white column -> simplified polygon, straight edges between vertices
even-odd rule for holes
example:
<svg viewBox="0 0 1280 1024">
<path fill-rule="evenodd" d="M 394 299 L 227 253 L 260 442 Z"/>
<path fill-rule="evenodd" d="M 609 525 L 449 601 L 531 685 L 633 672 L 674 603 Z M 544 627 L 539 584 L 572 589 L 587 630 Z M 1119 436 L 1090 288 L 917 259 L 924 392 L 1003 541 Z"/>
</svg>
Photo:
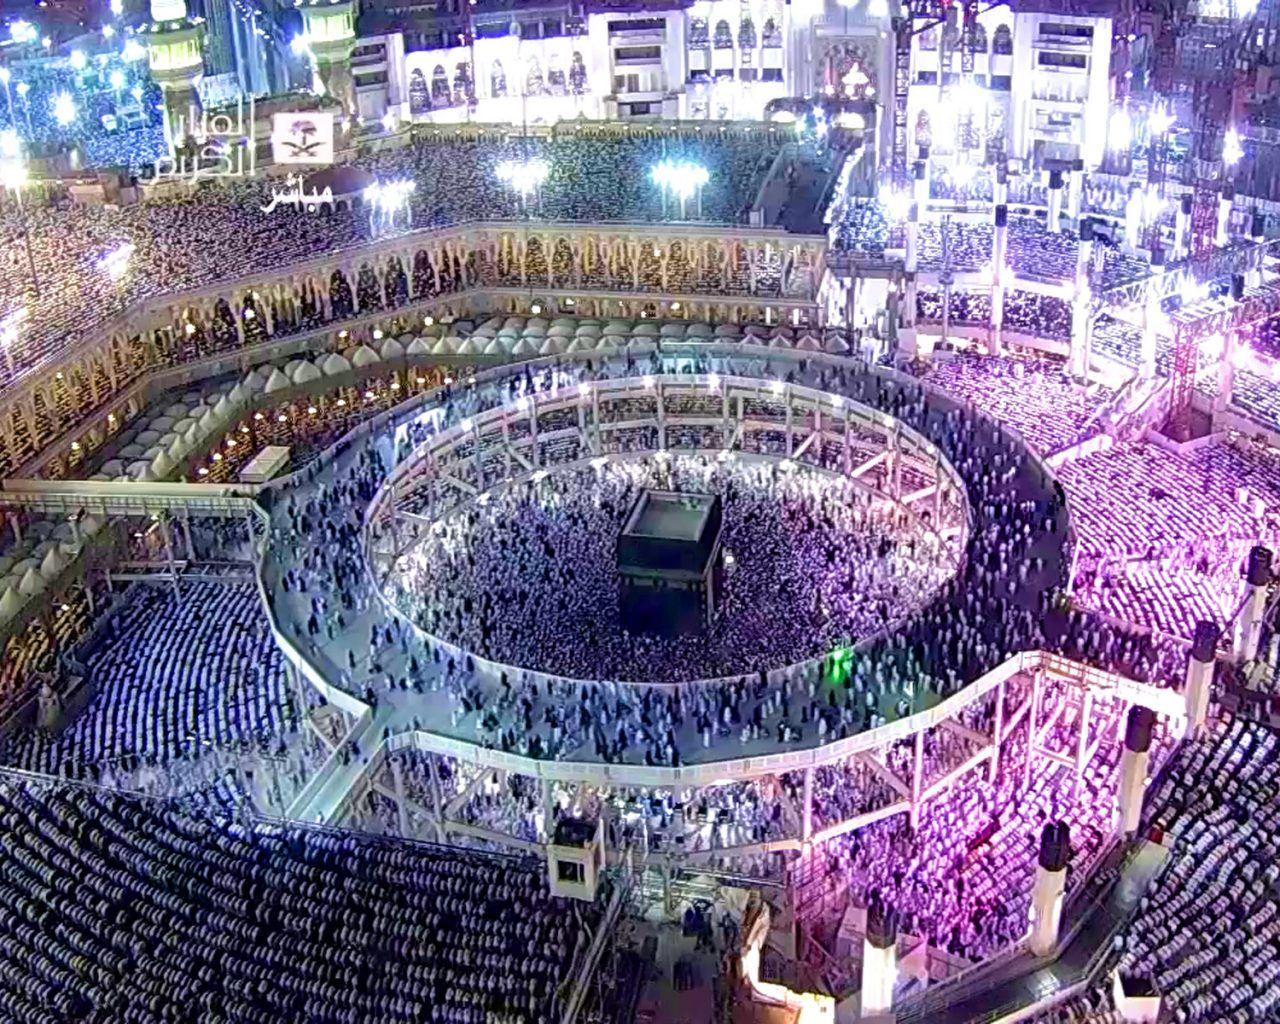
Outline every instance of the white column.
<svg viewBox="0 0 1280 1024">
<path fill-rule="evenodd" d="M 1047 229 L 1049 233 L 1059 233 L 1062 207 L 1062 200 L 1063 180 L 1061 171 L 1056 169 L 1049 172 Z"/>
<path fill-rule="evenodd" d="M 1250 240 L 1256 244 L 1262 243 L 1265 239 L 1265 215 L 1255 210 L 1252 215 L 1250 230 Z M 1263 262 L 1260 258 L 1254 266 L 1246 273 L 1246 287 L 1255 288 L 1261 287 L 1263 280 Z"/>
<path fill-rule="evenodd" d="M 1004 725 L 1005 681 L 1001 680 L 997 687 L 992 741 L 993 751 L 988 770 L 988 783 L 994 783 L 998 775 L 1001 745 L 1003 741 Z"/>
<path fill-rule="evenodd" d="M 1088 747 L 1089 726 L 1091 718 L 1093 695 L 1091 690 L 1086 690 L 1083 697 L 1077 739 L 1077 744 L 1074 761 L 1074 778 L 1072 786 L 1073 793 L 1078 792 L 1083 775 L 1086 755 Z"/>
<path fill-rule="evenodd" d="M 393 781 L 397 812 L 398 825 L 401 836 L 408 837 L 410 832 L 407 814 L 406 810 L 401 765 L 399 759 L 391 757 L 389 759 Z"/>
<path fill-rule="evenodd" d="M 914 175 L 913 189 L 915 202 L 922 210 L 926 209 L 929 199 L 929 162 L 926 150 L 923 158 L 915 163 L 913 171 Z"/>
<path fill-rule="evenodd" d="M 1072 376 L 1083 381 L 1088 381 L 1091 358 L 1091 338 L 1092 324 L 1091 295 L 1089 276 L 1093 245 L 1093 222 L 1088 219 L 1080 220 L 1075 282 L 1072 300 L 1072 323 L 1069 353 L 1069 368 Z"/>
<path fill-rule="evenodd" d="M 860 1016 L 864 1018 L 889 1015 L 893 1004 L 893 992 L 897 978 L 897 959 L 896 950 L 897 928 L 896 916 L 874 898 L 867 912 L 867 924 L 863 947 Z"/>
<path fill-rule="evenodd" d="M 1234 191 L 1227 187 L 1218 199 L 1214 244 L 1220 247 L 1228 245 L 1230 241 L 1230 216 L 1234 200 Z"/>
<path fill-rule="evenodd" d="M 1071 169 L 1068 176 L 1067 211 L 1068 218 L 1073 222 L 1077 221 L 1080 216 L 1082 205 L 1084 182 L 1084 173 L 1082 167 Z"/>
<path fill-rule="evenodd" d="M 1247 589 L 1245 602 L 1236 620 L 1233 636 L 1233 657 L 1238 662 L 1253 661 L 1257 656 L 1262 626 L 1262 620 L 1267 598 L 1267 589 L 1272 580 L 1272 553 L 1268 548 L 1256 546 L 1251 549 L 1245 574 Z"/>
<path fill-rule="evenodd" d="M 1178 261 L 1188 257 L 1190 249 L 1190 236 L 1191 216 L 1193 197 L 1189 192 L 1180 197 L 1178 208 L 1175 214 L 1175 230 L 1173 250 L 1173 260 Z"/>
<path fill-rule="evenodd" d="M 988 338 L 988 353 L 994 355 L 999 354 L 1002 346 L 1003 305 L 1005 290 L 1003 280 L 1005 269 L 1005 257 L 1007 250 L 1007 208 L 1002 202 L 994 206 L 993 217 L 994 228 L 992 258 L 992 281 L 990 330 Z"/>
<path fill-rule="evenodd" d="M 1234 362 L 1239 346 L 1239 337 L 1238 328 L 1229 328 L 1224 337 L 1223 353 L 1218 365 L 1217 384 L 1217 392 L 1214 398 L 1213 408 L 1214 414 L 1223 414 L 1231 404 L 1234 388 Z"/>
<path fill-rule="evenodd" d="M 1120 781 L 1117 796 L 1118 804 L 1117 831 L 1121 836 L 1133 834 L 1139 827 L 1146 784 L 1154 714 L 1149 708 L 1134 706 L 1129 709 L 1120 768 Z"/>
<path fill-rule="evenodd" d="M 1157 335 L 1157 328 L 1161 318 L 1158 293 L 1153 284 L 1148 286 L 1144 310 L 1140 363 L 1139 371 L 1144 379 L 1151 379 L 1156 375 Z M 1152 253 L 1151 263 L 1152 273 L 1158 275 L 1163 269 L 1164 259 L 1161 250 Z"/>
<path fill-rule="evenodd" d="M 811 767 L 805 769 L 803 783 L 802 830 L 802 841 L 808 843 L 812 837 L 813 783 L 815 769 Z"/>
<path fill-rule="evenodd" d="M 919 821 L 924 766 L 923 745 L 924 734 L 925 730 L 922 729 L 916 732 L 914 740 L 914 753 L 911 792 L 910 823 L 913 830 L 917 828 Z"/>
<path fill-rule="evenodd" d="M 1063 894 L 1065 889 L 1066 867 L 1069 851 L 1069 840 L 1067 826 L 1061 822 L 1045 825 L 1041 838 L 1039 859 L 1032 897 L 1029 949 L 1036 956 L 1046 956 L 1056 948 L 1060 928 Z"/>
<path fill-rule="evenodd" d="M 1184 690 L 1184 698 L 1186 705 L 1186 738 L 1194 738 L 1202 730 L 1206 716 L 1215 667 L 1215 652 L 1219 631 L 1214 623 L 1202 620 L 1196 623 L 1193 645 L 1188 661 L 1186 684 Z"/>
</svg>

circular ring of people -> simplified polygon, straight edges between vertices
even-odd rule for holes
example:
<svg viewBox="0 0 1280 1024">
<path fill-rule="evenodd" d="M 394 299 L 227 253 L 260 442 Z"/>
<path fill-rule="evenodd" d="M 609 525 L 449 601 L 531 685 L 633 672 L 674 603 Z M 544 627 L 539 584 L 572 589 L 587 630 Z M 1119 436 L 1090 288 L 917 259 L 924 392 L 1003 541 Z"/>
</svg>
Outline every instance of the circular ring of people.
<svg viewBox="0 0 1280 1024">
<path fill-rule="evenodd" d="M 822 746 L 858 737 L 927 709 L 1043 637 L 1042 594 L 1061 580 L 1066 508 L 1050 475 L 1019 439 L 979 413 L 894 374 L 836 356 L 768 352 L 747 362 L 750 346 L 708 345 L 680 354 L 638 351 L 618 366 L 597 354 L 504 365 L 397 410 L 334 447 L 334 473 L 344 458 L 354 467 L 354 512 L 330 540 L 363 536 L 359 561 L 338 557 L 329 562 L 334 600 L 359 613 L 376 603 L 386 615 L 369 627 L 370 667 L 386 673 L 388 692 L 403 691 L 412 731 L 531 757 L 673 767 L 710 757 L 713 738 L 738 734 L 743 754 Z M 712 586 L 719 606 L 695 635 L 646 635 L 623 624 L 619 533 L 642 495 L 670 493 L 723 498 L 724 517 Z M 598 703 L 632 705 L 649 725 L 637 736 L 603 729 L 590 720 Z M 453 701 L 436 715 L 431 694 L 407 695 L 422 659 L 435 660 Z M 294 538 L 300 515 L 324 513 L 335 492 L 308 506 L 305 486 L 287 500 Z M 291 557 L 310 548 L 285 544 L 267 584 L 291 572 Z M 488 709 L 515 705 L 518 729 Z M 460 725 L 459 709 L 480 711 L 473 731 Z M 779 700 L 785 702 L 781 724 L 765 723 Z M 349 683 L 337 654 L 328 662 Z"/>
</svg>

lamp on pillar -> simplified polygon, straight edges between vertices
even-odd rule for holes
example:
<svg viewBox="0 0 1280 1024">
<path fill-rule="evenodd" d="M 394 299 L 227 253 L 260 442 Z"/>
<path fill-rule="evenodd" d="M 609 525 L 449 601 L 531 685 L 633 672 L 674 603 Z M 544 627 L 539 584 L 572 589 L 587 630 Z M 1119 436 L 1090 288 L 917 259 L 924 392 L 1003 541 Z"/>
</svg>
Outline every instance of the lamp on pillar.
<svg viewBox="0 0 1280 1024">
<path fill-rule="evenodd" d="M 1045 825 L 1042 831 L 1036 877 L 1032 896 L 1029 947 L 1035 956 L 1047 956 L 1056 948 L 1061 920 L 1062 905 L 1066 879 L 1066 868 L 1070 855 L 1069 828 L 1063 821 Z"/>
<path fill-rule="evenodd" d="M 866 928 L 863 948 L 860 1013 L 861 1019 L 892 1018 L 893 993 L 897 978 L 897 943 L 898 925 L 897 914 L 877 896 L 873 896 L 867 909 Z"/>
<path fill-rule="evenodd" d="M 1215 653 L 1219 635 L 1218 627 L 1212 621 L 1200 620 L 1196 624 L 1191 652 L 1189 656 L 1184 696 L 1187 717 L 1185 735 L 1189 738 L 1193 738 L 1202 730 L 1206 715 L 1214 671 Z"/>
<path fill-rule="evenodd" d="M 1268 588 L 1274 578 L 1272 567 L 1273 552 L 1262 546 L 1254 546 L 1249 554 L 1245 575 L 1247 589 L 1244 603 L 1236 619 L 1233 637 L 1233 657 L 1238 662 L 1248 662 L 1257 658 Z"/>
<path fill-rule="evenodd" d="M 356 115 L 353 78 L 351 72 L 351 57 L 355 43 L 355 8 L 353 0 L 303 0 L 297 5 L 302 16 L 304 37 L 314 62 L 315 71 L 326 91 L 337 100 L 347 118 L 352 118 Z"/>
<path fill-rule="evenodd" d="M 150 0 L 151 22 L 144 27 L 151 77 L 161 86 L 164 103 L 164 123 L 167 143 L 171 152 L 183 144 L 196 122 L 199 106 L 197 86 L 203 74 L 203 44 L 205 33 L 204 19 L 188 17 L 185 0 Z"/>
<path fill-rule="evenodd" d="M 1139 826 L 1147 776 L 1148 762 L 1155 716 L 1149 708 L 1134 705 L 1128 712 L 1120 770 L 1120 782 L 1117 796 L 1118 802 L 1117 830 L 1122 836 L 1136 832 Z"/>
</svg>

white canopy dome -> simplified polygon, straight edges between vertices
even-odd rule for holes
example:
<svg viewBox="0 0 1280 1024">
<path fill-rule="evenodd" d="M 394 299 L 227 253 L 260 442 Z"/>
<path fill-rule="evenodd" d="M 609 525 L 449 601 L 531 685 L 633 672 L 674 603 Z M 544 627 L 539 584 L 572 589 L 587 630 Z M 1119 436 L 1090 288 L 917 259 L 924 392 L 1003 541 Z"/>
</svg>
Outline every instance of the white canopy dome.
<svg viewBox="0 0 1280 1024">
<path fill-rule="evenodd" d="M 33 597 L 38 595 L 46 589 L 45 581 L 35 567 L 28 569 L 22 578 L 18 588 L 19 593 L 28 597 Z"/>
<path fill-rule="evenodd" d="M 41 576 L 46 580 L 53 580 L 65 569 L 66 563 L 55 546 L 47 551 L 42 561 L 40 568 Z"/>
<path fill-rule="evenodd" d="M 6 622 L 16 617 L 25 603 L 13 589 L 10 587 L 5 589 L 3 594 L 0 598 L 0 622 Z"/>
<path fill-rule="evenodd" d="M 352 367 L 350 363 L 341 355 L 337 353 L 332 353 L 323 360 L 321 364 L 321 369 L 326 376 L 337 376 L 351 371 Z"/>
<path fill-rule="evenodd" d="M 161 451 L 153 460 L 151 464 L 151 471 L 157 479 L 161 479 L 172 473 L 175 467 L 172 461 L 166 452 Z"/>
<path fill-rule="evenodd" d="M 272 373 L 265 385 L 265 393 L 270 394 L 289 388 L 292 383 L 282 370 L 276 369 Z"/>
<path fill-rule="evenodd" d="M 377 364 L 380 360 L 378 354 L 366 345 L 361 344 L 355 351 L 352 357 L 352 362 L 355 367 L 364 368 Z"/>
</svg>

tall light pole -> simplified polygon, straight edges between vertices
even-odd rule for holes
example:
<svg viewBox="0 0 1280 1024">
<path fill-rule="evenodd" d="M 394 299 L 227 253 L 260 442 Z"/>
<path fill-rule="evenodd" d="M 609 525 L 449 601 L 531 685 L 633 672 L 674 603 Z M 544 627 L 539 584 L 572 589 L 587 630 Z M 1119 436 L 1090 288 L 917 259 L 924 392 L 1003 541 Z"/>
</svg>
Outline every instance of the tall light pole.
<svg viewBox="0 0 1280 1024">
<path fill-rule="evenodd" d="M 28 183 L 28 172 L 22 157 L 20 140 L 15 130 L 11 129 L 0 134 L 0 185 L 14 194 L 19 214 L 19 224 L 22 232 L 34 290 L 36 297 L 40 297 L 40 285 L 32 248 L 30 232 L 26 218 L 21 189 Z"/>
<path fill-rule="evenodd" d="M 529 200 L 530 194 L 538 194 L 549 173 L 549 167 L 546 161 L 537 158 L 518 161 L 503 161 L 497 165 L 496 176 L 520 197 L 522 214 L 531 215 Z"/>
<path fill-rule="evenodd" d="M 8 112 L 11 125 L 15 124 L 11 86 L 11 70 L 6 66 L 0 66 L 0 84 L 3 84 L 5 92 Z"/>
<path fill-rule="evenodd" d="M 650 169 L 650 180 L 661 189 L 664 197 L 664 214 L 667 194 L 672 194 L 678 199 L 680 206 L 680 220 L 686 220 L 687 201 L 696 194 L 698 202 L 698 217 L 702 214 L 702 190 L 709 180 L 709 172 L 704 166 L 690 162 L 666 159 L 660 162 Z"/>
</svg>

